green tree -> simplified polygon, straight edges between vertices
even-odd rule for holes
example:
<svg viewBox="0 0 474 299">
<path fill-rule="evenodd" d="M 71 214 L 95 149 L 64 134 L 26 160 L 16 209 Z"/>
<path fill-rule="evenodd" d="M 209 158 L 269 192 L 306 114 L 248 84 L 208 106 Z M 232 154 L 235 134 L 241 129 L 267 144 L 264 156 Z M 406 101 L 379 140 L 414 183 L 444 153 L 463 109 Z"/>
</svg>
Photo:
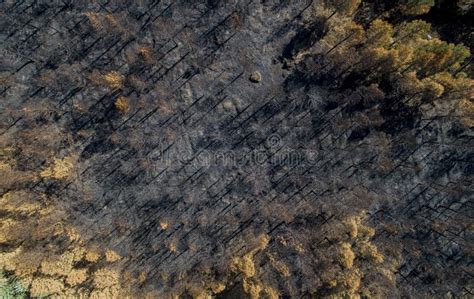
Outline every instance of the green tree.
<svg viewBox="0 0 474 299">
<path fill-rule="evenodd" d="M 384 47 L 390 44 L 393 34 L 393 30 L 394 32 L 393 26 L 389 23 L 382 20 L 378 19 L 373 21 L 366 33 L 367 38 L 366 43 L 371 46 L 378 47 Z"/>
<path fill-rule="evenodd" d="M 401 4 L 400 9 L 404 14 L 409 15 L 419 15 L 423 14 L 428 13 L 431 8 L 435 5 L 435 0 L 407 0 L 409 1 L 405 1 L 405 3 Z"/>
<path fill-rule="evenodd" d="M 17 278 L 2 271 L 0 271 L 0 298 L 13 299 L 20 299 L 27 298 L 27 289 L 19 282 Z"/>
<path fill-rule="evenodd" d="M 442 71 L 454 72 L 460 68 L 465 59 L 470 56 L 470 52 L 468 48 L 462 45 L 456 45 L 447 43 L 438 39 L 433 39 L 429 40 L 419 40 L 415 47 L 414 58 L 410 68 L 416 70 L 420 75 L 425 76 L 432 75 Z"/>
<path fill-rule="evenodd" d="M 336 8 L 339 13 L 346 14 L 350 15 L 351 14 L 357 9 L 361 2 L 361 0 L 330 0 L 329 3 L 332 6 Z"/>
<path fill-rule="evenodd" d="M 404 22 L 398 25 L 395 30 L 393 41 L 391 45 L 393 46 L 398 44 L 402 44 L 411 43 L 419 39 L 424 39 L 429 38 L 431 31 L 431 25 L 425 21 L 419 20 L 415 20 L 410 22 Z"/>
</svg>

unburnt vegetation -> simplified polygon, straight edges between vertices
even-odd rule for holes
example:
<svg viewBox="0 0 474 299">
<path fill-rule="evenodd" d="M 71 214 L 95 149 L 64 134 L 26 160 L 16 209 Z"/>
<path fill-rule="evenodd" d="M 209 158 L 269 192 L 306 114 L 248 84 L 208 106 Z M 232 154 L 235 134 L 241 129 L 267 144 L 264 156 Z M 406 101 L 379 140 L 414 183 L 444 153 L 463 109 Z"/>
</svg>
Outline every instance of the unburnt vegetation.
<svg viewBox="0 0 474 299">
<path fill-rule="evenodd" d="M 0 297 L 103 298 L 341 298 L 455 297 L 468 298 L 473 294 L 472 267 L 472 218 L 474 87 L 472 76 L 472 1 L 414 0 L 234 1 L 136 1 L 82 2 L 6 1 L 0 4 L 0 51 Z"/>
</svg>

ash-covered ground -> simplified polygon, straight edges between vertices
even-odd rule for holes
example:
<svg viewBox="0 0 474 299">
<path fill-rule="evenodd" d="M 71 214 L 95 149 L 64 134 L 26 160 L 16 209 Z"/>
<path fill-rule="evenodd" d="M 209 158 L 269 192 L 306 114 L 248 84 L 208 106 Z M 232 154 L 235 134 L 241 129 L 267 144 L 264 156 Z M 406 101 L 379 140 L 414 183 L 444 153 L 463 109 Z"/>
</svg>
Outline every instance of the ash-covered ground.
<svg viewBox="0 0 474 299">
<path fill-rule="evenodd" d="M 323 72 L 353 58 L 342 56 L 330 63 L 324 57 L 333 57 L 350 37 L 331 40 L 331 33 L 348 17 L 317 1 L 4 1 L 1 5 L 1 83 L 2 203 L 1 268 L 23 282 L 27 296 L 89 296 L 122 297 L 213 296 L 225 298 L 373 297 L 377 298 L 472 297 L 473 134 L 465 115 L 459 116 L 452 101 L 396 105 L 381 81 L 384 96 L 349 76 L 330 76 Z M 65 262 L 69 252 L 76 254 Z"/>
</svg>

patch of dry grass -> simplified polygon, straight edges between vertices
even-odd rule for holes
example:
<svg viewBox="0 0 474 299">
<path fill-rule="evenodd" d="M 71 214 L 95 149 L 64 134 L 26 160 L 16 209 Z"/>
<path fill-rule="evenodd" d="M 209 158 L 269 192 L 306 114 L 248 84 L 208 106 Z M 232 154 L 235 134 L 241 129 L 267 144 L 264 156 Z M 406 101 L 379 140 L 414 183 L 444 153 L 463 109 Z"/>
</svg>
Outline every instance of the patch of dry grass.
<svg viewBox="0 0 474 299">
<path fill-rule="evenodd" d="M 108 287 L 119 285 L 120 281 L 120 274 L 118 270 L 110 268 L 101 268 L 95 272 L 93 276 L 94 282 L 94 286 L 100 289 L 102 289 Z"/>
<path fill-rule="evenodd" d="M 30 287 L 30 292 L 32 297 L 42 297 L 57 294 L 63 291 L 64 287 L 64 283 L 61 281 L 56 279 L 50 278 L 37 278 L 35 279 L 34 279 Z"/>
<path fill-rule="evenodd" d="M 120 112 L 125 113 L 129 112 L 130 108 L 130 107 L 126 98 L 122 96 L 120 96 L 115 102 L 114 104 L 115 106 Z"/>
<path fill-rule="evenodd" d="M 60 159 L 56 159 L 54 160 L 52 165 L 42 171 L 41 170 L 40 176 L 44 178 L 50 178 L 59 180 L 64 179 L 65 179 L 70 176 L 74 166 L 74 158 L 72 157 L 65 157 L 67 158 Z"/>
</svg>

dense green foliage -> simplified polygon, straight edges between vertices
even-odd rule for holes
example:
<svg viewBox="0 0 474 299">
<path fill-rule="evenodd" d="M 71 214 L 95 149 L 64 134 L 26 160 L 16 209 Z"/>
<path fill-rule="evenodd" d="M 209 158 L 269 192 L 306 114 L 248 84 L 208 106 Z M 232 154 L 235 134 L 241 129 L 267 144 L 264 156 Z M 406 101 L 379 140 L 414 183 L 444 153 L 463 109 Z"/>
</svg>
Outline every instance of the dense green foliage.
<svg viewBox="0 0 474 299">
<path fill-rule="evenodd" d="M 14 276 L 4 272 L 0 272 L 0 298 L 5 299 L 18 299 L 27 298 L 27 291 L 18 280 L 18 279 L 14 277 Z"/>
</svg>

